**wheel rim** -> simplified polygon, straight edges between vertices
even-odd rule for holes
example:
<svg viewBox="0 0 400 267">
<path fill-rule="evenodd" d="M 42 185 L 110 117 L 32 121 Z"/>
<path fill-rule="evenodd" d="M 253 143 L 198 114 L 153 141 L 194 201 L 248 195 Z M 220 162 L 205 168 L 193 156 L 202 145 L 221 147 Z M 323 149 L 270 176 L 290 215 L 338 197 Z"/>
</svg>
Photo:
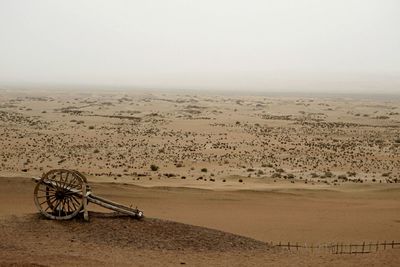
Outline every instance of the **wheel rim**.
<svg viewBox="0 0 400 267">
<path fill-rule="evenodd" d="M 34 191 L 34 198 L 36 206 L 43 215 L 50 219 L 63 220 L 71 219 L 79 213 L 82 209 L 84 200 L 83 193 L 86 189 L 86 178 L 81 174 L 79 172 L 61 169 L 53 170 L 45 174 L 37 184 Z"/>
</svg>

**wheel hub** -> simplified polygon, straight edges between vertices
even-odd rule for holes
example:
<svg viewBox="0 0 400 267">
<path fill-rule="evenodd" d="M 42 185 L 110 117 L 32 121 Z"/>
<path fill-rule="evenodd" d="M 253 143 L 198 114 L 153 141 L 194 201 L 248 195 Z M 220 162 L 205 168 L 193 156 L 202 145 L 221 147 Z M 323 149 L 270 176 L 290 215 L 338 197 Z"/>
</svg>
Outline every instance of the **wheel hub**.
<svg viewBox="0 0 400 267">
<path fill-rule="evenodd" d="M 65 195 L 63 191 L 57 191 L 55 194 L 55 196 L 57 200 L 61 200 L 65 198 Z"/>
</svg>

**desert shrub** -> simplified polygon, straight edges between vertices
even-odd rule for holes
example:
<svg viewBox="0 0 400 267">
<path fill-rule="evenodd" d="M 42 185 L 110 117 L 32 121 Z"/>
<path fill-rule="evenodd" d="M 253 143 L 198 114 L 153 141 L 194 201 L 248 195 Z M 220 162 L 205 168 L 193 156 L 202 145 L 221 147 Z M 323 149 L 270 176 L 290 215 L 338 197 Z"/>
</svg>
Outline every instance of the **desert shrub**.
<svg viewBox="0 0 400 267">
<path fill-rule="evenodd" d="M 99 153 L 100 152 L 99 149 L 96 149 L 92 152 L 95 153 Z"/>
<path fill-rule="evenodd" d="M 202 167 L 201 172 L 207 172 L 208 171 L 207 168 L 203 168 Z"/>
<path fill-rule="evenodd" d="M 277 168 L 275 171 L 279 173 L 283 173 L 285 171 L 281 168 Z"/>
<path fill-rule="evenodd" d="M 281 178 L 281 173 L 277 172 L 275 173 L 273 173 L 271 177 L 274 178 Z"/>
<path fill-rule="evenodd" d="M 314 178 L 320 177 L 319 176 L 319 175 L 313 172 L 312 174 L 311 172 L 311 177 Z"/>
<path fill-rule="evenodd" d="M 265 173 L 261 170 L 258 170 L 257 174 L 259 175 L 263 175 Z"/>
<path fill-rule="evenodd" d="M 222 182 L 226 182 L 226 179 L 223 179 Z"/>
<path fill-rule="evenodd" d="M 177 163 L 174 165 L 178 168 L 183 167 L 183 164 L 181 163 Z"/>
<path fill-rule="evenodd" d="M 388 173 L 382 173 L 382 177 L 386 177 L 390 176 L 390 172 L 386 172 Z"/>
<path fill-rule="evenodd" d="M 157 171 L 159 168 L 157 165 L 153 164 L 150 166 L 150 169 L 153 171 Z"/>
<path fill-rule="evenodd" d="M 254 172 L 256 170 L 252 168 L 248 168 L 247 171 L 248 172 Z"/>
<path fill-rule="evenodd" d="M 89 126 L 88 129 L 94 129 L 96 127 L 92 126 Z"/>
<path fill-rule="evenodd" d="M 289 179 L 294 179 L 295 178 L 294 174 L 288 174 L 287 177 Z"/>
<path fill-rule="evenodd" d="M 241 183 L 244 181 L 241 179 L 237 180 Z"/>
<path fill-rule="evenodd" d="M 400 138 L 398 138 L 394 140 L 394 142 L 400 144 Z"/>
<path fill-rule="evenodd" d="M 376 119 L 388 119 L 391 117 L 387 116 L 383 115 L 384 116 L 377 116 Z"/>
<path fill-rule="evenodd" d="M 355 172 L 350 171 L 346 173 L 351 177 L 352 177 L 356 176 L 356 172 Z"/>
</svg>

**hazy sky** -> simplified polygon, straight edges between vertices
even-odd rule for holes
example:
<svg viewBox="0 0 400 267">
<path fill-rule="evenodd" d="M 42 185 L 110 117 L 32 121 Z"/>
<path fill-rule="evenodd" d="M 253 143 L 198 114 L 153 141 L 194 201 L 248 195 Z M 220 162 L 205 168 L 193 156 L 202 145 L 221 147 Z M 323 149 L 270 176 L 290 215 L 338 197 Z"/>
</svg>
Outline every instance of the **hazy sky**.
<svg viewBox="0 0 400 267">
<path fill-rule="evenodd" d="M 302 90 L 318 91 L 339 90 L 400 92 L 400 0 L 394 0 L 242 0 L 144 0 L 140 1 L 128 0 L 70 0 L 66 1 L 48 0 L 0 0 L 0 84 L 75 84 L 164 88 L 185 88 L 281 90 L 297 91 Z"/>
</svg>

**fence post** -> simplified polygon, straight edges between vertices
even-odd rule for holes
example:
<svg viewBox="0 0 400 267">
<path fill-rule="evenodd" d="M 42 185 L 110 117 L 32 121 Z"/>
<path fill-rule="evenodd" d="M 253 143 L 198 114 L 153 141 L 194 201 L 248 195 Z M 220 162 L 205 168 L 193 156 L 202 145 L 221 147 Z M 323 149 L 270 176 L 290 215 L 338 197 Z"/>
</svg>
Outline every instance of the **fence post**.
<svg viewBox="0 0 400 267">
<path fill-rule="evenodd" d="M 384 251 L 386 248 L 386 239 L 384 242 Z"/>
<path fill-rule="evenodd" d="M 394 247 L 394 240 L 392 240 L 392 250 Z"/>
<path fill-rule="evenodd" d="M 288 242 L 288 248 L 290 252 L 290 242 Z"/>
<path fill-rule="evenodd" d="M 365 242 L 364 240 L 362 247 L 362 253 L 364 253 Z"/>
<path fill-rule="evenodd" d="M 298 248 L 298 243 L 296 241 L 296 248 L 297 252 L 298 250 L 299 246 Z"/>
</svg>

